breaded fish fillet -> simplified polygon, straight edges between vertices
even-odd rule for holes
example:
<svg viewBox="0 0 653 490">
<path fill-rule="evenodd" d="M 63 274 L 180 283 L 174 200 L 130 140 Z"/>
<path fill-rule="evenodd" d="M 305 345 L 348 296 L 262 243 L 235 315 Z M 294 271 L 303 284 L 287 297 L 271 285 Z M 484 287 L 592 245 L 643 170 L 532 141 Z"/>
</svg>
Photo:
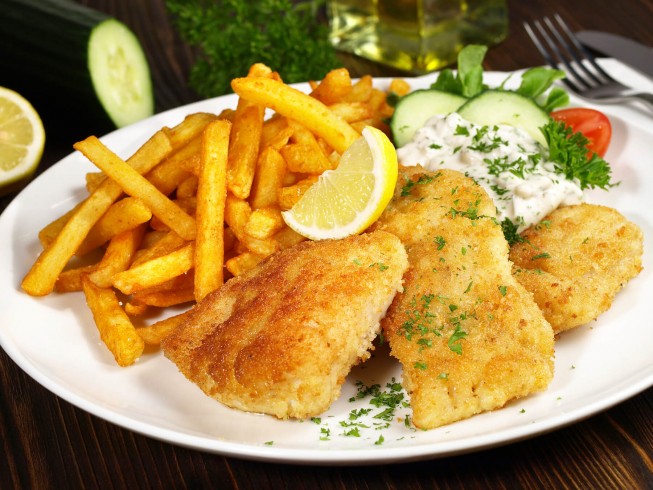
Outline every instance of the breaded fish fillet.
<svg viewBox="0 0 653 490">
<path fill-rule="evenodd" d="M 388 233 L 376 232 L 339 240 L 305 242 L 272 255 L 252 270 L 231 280 L 199 303 L 189 315 L 188 321 L 162 342 L 164 352 L 188 379 L 195 383 L 208 395 L 228 406 L 246 411 L 266 413 L 281 418 L 303 418 L 318 415 L 325 411 L 339 395 L 342 384 L 353 365 L 368 358 L 372 343 L 380 330 L 380 321 L 402 283 L 402 277 L 408 265 L 405 249 L 397 237 Z"/>
<path fill-rule="evenodd" d="M 582 204 L 556 209 L 539 224 L 528 229 L 522 235 L 526 242 L 516 244 L 511 247 L 510 256 L 515 265 L 515 277 L 532 294 L 556 333 L 587 323 L 609 309 L 616 294 L 628 281 L 638 275 L 642 268 L 643 234 L 639 227 L 611 208 L 593 204 Z"/>
<path fill-rule="evenodd" d="M 483 189 L 461 173 L 449 170 L 429 172 L 415 166 L 401 172 L 394 198 L 374 227 L 396 234 L 406 246 L 410 267 L 404 279 L 404 291 L 396 296 L 382 323 L 383 331 L 389 342 L 392 354 L 403 365 L 403 384 L 410 395 L 414 426 L 423 429 L 430 429 L 504 406 L 509 401 L 545 389 L 553 377 L 554 336 L 550 326 L 528 292 L 512 277 L 507 243 L 495 218 L 495 206 Z"/>
</svg>

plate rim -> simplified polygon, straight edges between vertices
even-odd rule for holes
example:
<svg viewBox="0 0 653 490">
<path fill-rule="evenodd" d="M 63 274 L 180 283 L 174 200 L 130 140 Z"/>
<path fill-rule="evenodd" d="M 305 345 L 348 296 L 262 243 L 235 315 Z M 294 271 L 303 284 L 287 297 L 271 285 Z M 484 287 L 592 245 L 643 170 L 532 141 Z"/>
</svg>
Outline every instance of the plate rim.
<svg viewBox="0 0 653 490">
<path fill-rule="evenodd" d="M 457 440 L 411 446 L 350 449 L 320 449 L 313 451 L 302 448 L 285 448 L 278 446 L 266 446 L 239 442 L 210 440 L 210 436 L 197 436 L 184 433 L 180 439 L 178 431 L 133 419 L 96 405 L 62 386 L 57 385 L 28 360 L 18 346 L 11 343 L 4 331 L 0 328 L 0 345 L 10 358 L 29 376 L 49 391 L 80 409 L 125 429 L 172 444 L 222 455 L 262 461 L 307 464 L 330 464 L 357 465 L 404 462 L 450 456 L 495 447 L 530 438 L 568 426 L 609 408 L 650 388 L 653 384 L 653 371 L 612 396 L 598 403 L 593 403 L 585 409 L 576 409 L 552 418 L 534 422 L 526 430 L 520 425 L 498 432 L 504 436 L 499 438 L 495 433 L 484 434 Z M 144 120 L 101 136 L 101 140 L 112 140 L 130 132 L 140 130 L 156 123 L 160 129 L 164 122 L 177 114 L 189 113 L 220 100 L 235 99 L 232 94 L 191 103 L 164 111 Z M 77 159 L 76 152 L 72 152 L 45 170 L 18 194 L 0 215 L 0 228 L 12 212 L 19 216 L 17 209 L 22 196 L 28 195 L 31 188 L 42 184 L 51 172 L 55 172 L 72 159 Z M 391 77 L 375 77 L 374 81 L 379 87 L 390 82 Z M 514 72 L 488 71 L 484 75 L 495 77 L 505 76 Z M 431 80 L 435 73 L 419 77 L 403 77 L 409 80 Z M 307 83 L 293 85 L 306 90 Z M 141 132 L 140 138 L 152 134 Z M 653 129 L 648 129 L 649 133 L 653 136 Z"/>
</svg>

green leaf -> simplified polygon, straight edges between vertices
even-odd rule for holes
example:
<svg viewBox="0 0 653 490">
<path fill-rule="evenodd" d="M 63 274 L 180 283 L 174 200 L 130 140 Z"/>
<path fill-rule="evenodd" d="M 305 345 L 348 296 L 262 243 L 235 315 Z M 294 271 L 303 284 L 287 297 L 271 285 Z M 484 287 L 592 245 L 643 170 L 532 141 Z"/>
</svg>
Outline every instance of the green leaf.
<svg viewBox="0 0 653 490">
<path fill-rule="evenodd" d="M 456 77 L 452 69 L 447 68 L 443 70 L 439 73 L 437 78 L 435 82 L 431 85 L 431 88 L 454 94 L 462 95 L 462 87 L 459 81 Z"/>
<path fill-rule="evenodd" d="M 565 78 L 565 74 L 562 70 L 557 70 L 545 67 L 535 67 L 525 71 L 522 75 L 521 83 L 516 92 L 527 97 L 536 98 L 545 93 L 557 79 Z"/>
<path fill-rule="evenodd" d="M 567 106 L 570 102 L 570 98 L 568 93 L 563 89 L 559 87 L 553 87 L 549 92 L 544 103 L 540 105 L 542 105 L 543 109 L 547 112 L 551 112 L 557 108 Z"/>
<path fill-rule="evenodd" d="M 471 97 L 481 92 L 483 88 L 483 72 L 482 63 L 487 51 L 487 46 L 481 45 L 469 45 L 462 49 L 458 56 L 458 77 L 460 78 L 462 87 L 462 95 L 466 97 Z"/>
<path fill-rule="evenodd" d="M 467 97 L 471 97 L 482 91 L 484 87 L 483 82 L 483 72 L 482 63 L 488 47 L 481 45 L 468 45 L 463 48 L 458 55 L 457 60 L 458 71 L 455 75 L 453 70 L 448 68 L 441 71 L 436 80 L 431 86 L 431 88 Z"/>
</svg>

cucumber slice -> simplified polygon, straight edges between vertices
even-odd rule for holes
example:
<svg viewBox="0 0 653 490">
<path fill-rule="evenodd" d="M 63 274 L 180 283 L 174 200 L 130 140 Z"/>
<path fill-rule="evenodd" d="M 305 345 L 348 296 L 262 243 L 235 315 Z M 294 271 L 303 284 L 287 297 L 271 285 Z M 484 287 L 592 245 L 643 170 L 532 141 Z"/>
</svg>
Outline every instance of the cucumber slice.
<svg viewBox="0 0 653 490">
<path fill-rule="evenodd" d="M 90 35 L 88 46 L 88 63 L 90 75 L 97 97 L 111 119 L 118 128 L 150 116 L 153 111 L 152 89 L 148 63 L 137 38 L 125 25 L 114 19 L 107 19 L 94 27 Z"/>
<path fill-rule="evenodd" d="M 454 112 L 467 101 L 466 97 L 432 89 L 424 89 L 412 92 L 401 98 L 397 104 L 390 123 L 394 141 L 396 147 L 400 147 L 410 142 L 415 132 L 424 125 L 430 117 L 440 114 L 445 115 Z"/>
<path fill-rule="evenodd" d="M 488 90 L 477 95 L 469 100 L 457 111 L 460 116 L 472 123 L 480 125 L 495 125 L 504 124 L 521 128 L 537 141 L 546 147 L 546 141 L 540 128 L 550 122 L 550 116 L 538 105 L 531 99 L 514 92 L 495 90 Z"/>
</svg>

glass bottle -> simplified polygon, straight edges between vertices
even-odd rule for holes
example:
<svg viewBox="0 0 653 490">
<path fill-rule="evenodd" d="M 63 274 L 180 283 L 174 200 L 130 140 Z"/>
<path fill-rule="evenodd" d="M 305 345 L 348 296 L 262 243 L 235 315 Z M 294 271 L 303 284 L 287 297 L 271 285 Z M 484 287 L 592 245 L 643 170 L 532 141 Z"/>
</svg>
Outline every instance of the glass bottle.
<svg viewBox="0 0 653 490">
<path fill-rule="evenodd" d="M 330 29 L 330 40 L 336 48 L 415 74 L 421 74 L 437 70 L 454 62 L 460 49 L 468 44 L 494 45 L 504 39 L 509 29 L 506 0 L 328 0 L 327 7 Z"/>
</svg>

